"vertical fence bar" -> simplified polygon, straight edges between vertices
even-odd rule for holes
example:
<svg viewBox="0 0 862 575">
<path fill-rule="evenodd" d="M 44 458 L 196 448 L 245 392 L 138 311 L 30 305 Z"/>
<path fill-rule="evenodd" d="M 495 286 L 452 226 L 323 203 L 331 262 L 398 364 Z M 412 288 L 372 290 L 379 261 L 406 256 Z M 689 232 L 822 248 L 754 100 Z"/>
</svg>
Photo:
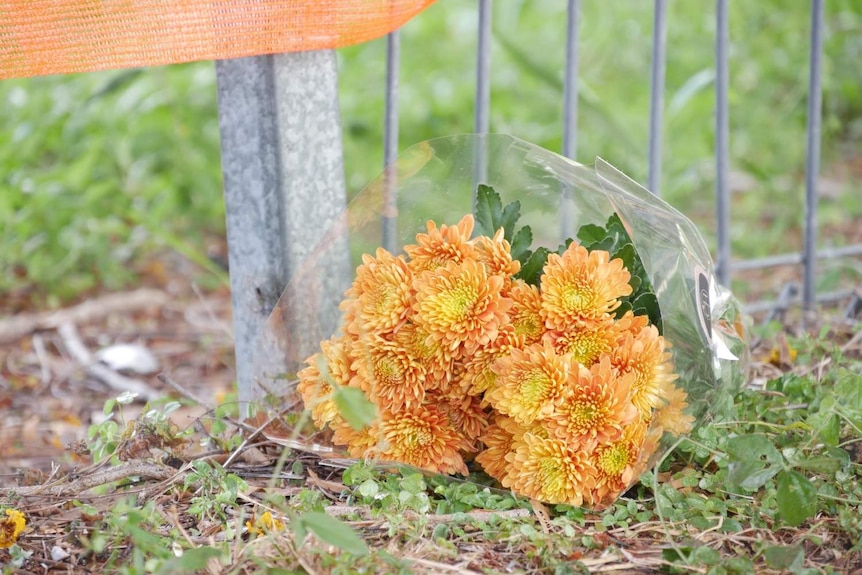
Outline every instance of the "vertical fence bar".
<svg viewBox="0 0 862 575">
<path fill-rule="evenodd" d="M 804 239 L 803 262 L 804 267 L 803 288 L 803 306 L 806 311 L 813 310 L 816 297 L 815 275 L 816 267 L 817 217 L 818 182 L 820 157 L 821 118 L 821 106 L 822 86 L 821 81 L 822 39 L 824 4 L 823 0 L 812 0 L 811 11 L 810 67 L 808 95 L 807 124 L 806 191 L 805 195 L 806 205 L 804 228 Z"/>
<path fill-rule="evenodd" d="M 578 71 L 579 66 L 578 53 L 578 28 L 580 9 L 580 0 L 568 0 L 567 13 L 567 25 L 565 55 L 564 89 L 563 106 L 563 155 L 576 160 L 577 150 Z M 572 190 L 565 188 L 561 197 L 560 215 L 561 233 L 561 240 L 574 236 L 574 202 Z"/>
<path fill-rule="evenodd" d="M 487 134 L 489 130 L 490 92 L 490 70 L 491 56 L 490 52 L 491 30 L 491 20 L 492 0 L 479 0 L 479 16 L 477 50 L 476 98 L 475 105 L 475 117 L 474 132 L 478 134 Z M 487 154 L 484 144 L 484 138 L 480 138 L 475 151 L 475 170 L 474 179 L 477 183 L 485 181 L 487 172 Z"/>
<path fill-rule="evenodd" d="M 648 173 L 648 188 L 654 195 L 660 195 L 661 158 L 663 105 L 664 101 L 666 37 L 666 0 L 655 0 L 651 74 L 650 123 Z"/>
<path fill-rule="evenodd" d="M 565 57 L 564 101 L 563 116 L 563 155 L 574 160 L 577 154 L 578 65 L 578 26 L 580 6 L 580 0 L 568 0 L 567 19 L 567 29 Z"/>
<path fill-rule="evenodd" d="M 391 165 L 397 156 L 399 131 L 398 102 L 400 51 L 400 32 L 396 30 L 387 36 L 386 81 L 384 128 L 384 167 L 385 171 L 383 229 L 383 247 L 391 253 L 397 253 L 397 224 L 396 171 Z"/>
<path fill-rule="evenodd" d="M 728 0 L 716 0 L 716 151 L 716 208 L 717 230 L 717 276 L 720 283 L 725 286 L 730 286 L 730 247 L 729 228 L 730 220 L 729 207 L 730 203 L 729 180 L 729 109 L 728 92 L 729 80 L 728 61 L 729 29 Z"/>
</svg>

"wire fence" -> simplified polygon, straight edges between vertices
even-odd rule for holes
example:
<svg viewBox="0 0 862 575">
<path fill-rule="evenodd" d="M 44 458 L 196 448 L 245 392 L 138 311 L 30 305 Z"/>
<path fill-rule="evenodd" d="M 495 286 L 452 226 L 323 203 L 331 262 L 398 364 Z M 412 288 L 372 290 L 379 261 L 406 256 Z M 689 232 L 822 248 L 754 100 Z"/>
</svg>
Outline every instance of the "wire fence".
<svg viewBox="0 0 862 575">
<path fill-rule="evenodd" d="M 803 216 L 803 243 L 801 251 L 774 255 L 754 259 L 732 260 L 730 237 L 730 194 L 729 67 L 728 63 L 729 31 L 728 0 L 715 0 L 716 33 L 715 42 L 715 147 L 716 183 L 715 188 L 716 274 L 722 285 L 730 285 L 734 272 L 792 265 L 802 265 L 802 289 L 795 283 L 786 284 L 774 300 L 747 302 L 746 309 L 749 313 L 779 312 L 800 303 L 805 311 L 812 311 L 816 303 L 852 298 L 847 308 L 849 316 L 862 306 L 859 294 L 853 288 L 818 293 L 816 286 L 817 260 L 862 255 L 862 244 L 817 250 L 818 177 L 820 168 L 822 68 L 824 15 L 824 0 L 811 0 L 811 7 L 805 181 L 805 208 Z M 646 187 L 657 196 L 661 194 L 662 141 L 667 38 L 667 0 L 654 0 Z M 568 0 L 567 5 L 562 131 L 564 156 L 574 159 L 577 153 L 578 127 L 578 93 L 580 0 Z M 474 130 L 478 133 L 488 133 L 490 113 L 491 29 L 492 0 L 478 0 L 478 14 Z M 396 157 L 398 128 L 397 100 L 399 53 L 399 31 L 389 35 L 387 59 L 384 164 L 388 165 Z"/>
</svg>

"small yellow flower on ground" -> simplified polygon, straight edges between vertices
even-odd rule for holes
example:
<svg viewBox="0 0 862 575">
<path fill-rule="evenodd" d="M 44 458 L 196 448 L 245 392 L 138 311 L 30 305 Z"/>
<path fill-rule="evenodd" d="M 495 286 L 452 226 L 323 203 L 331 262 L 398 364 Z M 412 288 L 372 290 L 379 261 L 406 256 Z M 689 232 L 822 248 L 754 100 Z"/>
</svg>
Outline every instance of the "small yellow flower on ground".
<svg viewBox="0 0 862 575">
<path fill-rule="evenodd" d="M 6 517 L 0 520 L 0 548 L 8 548 L 15 544 L 21 533 L 25 530 L 26 524 L 26 520 L 23 513 L 15 509 L 6 509 L 5 513 Z"/>
<path fill-rule="evenodd" d="M 285 526 L 283 522 L 273 517 L 268 510 L 258 517 L 253 516 L 251 520 L 245 522 L 250 534 L 256 536 L 260 536 L 283 530 Z"/>
</svg>

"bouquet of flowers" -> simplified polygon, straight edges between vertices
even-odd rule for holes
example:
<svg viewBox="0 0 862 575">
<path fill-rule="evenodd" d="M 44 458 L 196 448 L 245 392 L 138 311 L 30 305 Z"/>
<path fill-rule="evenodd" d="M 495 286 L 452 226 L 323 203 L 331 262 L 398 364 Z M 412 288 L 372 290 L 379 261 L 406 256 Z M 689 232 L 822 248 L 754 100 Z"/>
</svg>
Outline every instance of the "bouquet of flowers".
<svg viewBox="0 0 862 575">
<path fill-rule="evenodd" d="M 603 507 L 618 497 L 674 438 L 717 413 L 741 381 L 744 349 L 735 301 L 716 287 L 702 241 L 689 221 L 606 165 L 591 169 L 505 135 L 438 139 L 413 148 L 364 193 L 321 245 L 355 245 L 361 259 L 338 307 L 341 313 L 335 332 L 318 342 L 299 367 L 286 370 L 297 415 L 293 420 L 297 436 L 353 457 L 408 464 L 435 473 L 466 475 L 481 470 L 518 494 L 546 502 Z M 284 310 L 272 320 L 269 346 L 295 359 L 299 342 L 287 334 Z M 380 246 L 387 238 L 365 238 L 375 219 L 391 231 L 395 220 L 412 234 L 392 250 Z M 282 300 L 286 308 L 318 309 L 289 286 Z M 446 192 L 437 201 L 425 193 L 428 189 L 465 190 L 470 209 Z M 676 229 L 650 227 L 656 213 L 676 220 Z M 474 185 L 477 163 L 466 160 L 479 158 L 486 169 L 485 184 Z M 415 233 L 415 221 L 428 211 L 440 215 Z M 657 260 L 676 257 L 674 269 L 655 268 Z M 666 232 L 677 232 L 676 244 L 667 246 Z M 547 238 L 555 228 L 562 235 L 556 244 Z M 563 221 L 549 227 L 549 216 Z M 504 204 L 503 194 L 516 199 Z"/>
</svg>

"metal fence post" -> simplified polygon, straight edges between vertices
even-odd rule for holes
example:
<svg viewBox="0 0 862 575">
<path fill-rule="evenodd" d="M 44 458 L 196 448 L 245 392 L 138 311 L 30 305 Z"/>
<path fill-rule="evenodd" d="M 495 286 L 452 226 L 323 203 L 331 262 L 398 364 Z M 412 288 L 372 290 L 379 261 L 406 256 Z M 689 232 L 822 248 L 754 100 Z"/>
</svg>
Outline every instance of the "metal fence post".
<svg viewBox="0 0 862 575">
<path fill-rule="evenodd" d="M 729 287 L 731 279 L 730 256 L 731 258 L 730 233 L 729 145 L 729 65 L 728 60 L 729 38 L 728 0 L 716 0 L 716 79 L 715 83 L 716 97 L 716 132 L 715 136 L 716 178 L 717 259 L 716 264 L 716 273 L 720 284 Z"/>
<path fill-rule="evenodd" d="M 226 213 L 239 397 L 242 406 L 260 395 L 252 380 L 256 341 L 290 276 L 346 206 L 335 55 L 334 51 L 312 51 L 220 61 L 216 63 Z M 337 310 L 349 261 L 345 252 L 343 262 L 328 263 L 319 271 L 323 289 L 322 300 Z M 303 330 L 302 324 L 287 329 Z"/>
<path fill-rule="evenodd" d="M 812 0 L 811 12 L 810 60 L 808 93 L 805 204 L 803 261 L 804 270 L 803 281 L 803 308 L 809 312 L 813 311 L 816 297 L 816 265 L 818 180 L 819 176 L 822 102 L 822 82 L 821 75 L 822 69 L 824 0 Z"/>
<path fill-rule="evenodd" d="M 661 162 L 662 152 L 663 116 L 666 61 L 666 37 L 667 33 L 666 14 L 666 0 L 655 0 L 651 72 L 650 108 L 649 125 L 648 180 L 647 187 L 655 196 L 660 196 Z"/>
<path fill-rule="evenodd" d="M 490 83 L 491 61 L 491 24 L 492 0 L 478 0 L 478 13 L 479 19 L 477 37 L 477 58 L 474 132 L 481 135 L 489 133 L 490 125 Z M 487 177 L 487 151 L 485 145 L 485 139 L 480 137 L 477 141 L 475 155 L 474 182 L 483 183 Z M 476 195 L 474 191 L 474 207 L 475 209 Z"/>
</svg>

